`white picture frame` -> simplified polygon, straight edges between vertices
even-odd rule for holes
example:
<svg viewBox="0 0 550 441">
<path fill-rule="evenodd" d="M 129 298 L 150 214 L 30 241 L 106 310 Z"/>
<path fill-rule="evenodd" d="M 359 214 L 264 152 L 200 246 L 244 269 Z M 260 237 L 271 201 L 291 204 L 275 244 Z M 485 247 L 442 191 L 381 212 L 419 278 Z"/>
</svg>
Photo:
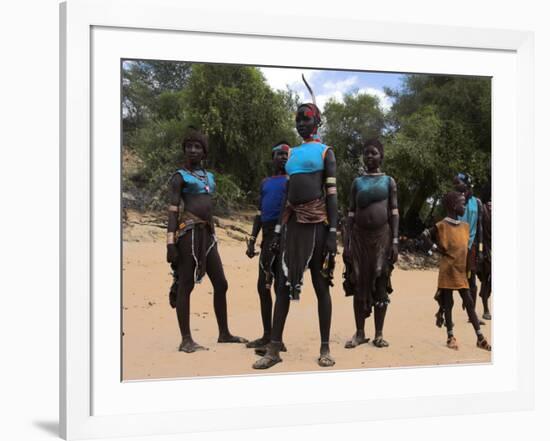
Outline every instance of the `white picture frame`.
<svg viewBox="0 0 550 441">
<path fill-rule="evenodd" d="M 273 426 L 273 415 L 278 426 L 375 419 L 528 409 L 533 405 L 533 282 L 533 142 L 533 35 L 529 32 L 469 29 L 440 26 L 366 22 L 352 19 L 316 20 L 316 26 L 301 27 L 307 17 L 231 13 L 231 9 L 212 11 L 198 10 L 173 0 L 131 2 L 122 0 L 71 0 L 60 5 L 61 21 L 61 208 L 60 393 L 60 425 L 63 438 L 76 439 L 106 436 L 127 436 Z M 108 78 L 113 59 L 120 58 L 115 35 L 132 32 L 132 42 L 125 42 L 129 58 L 153 50 L 159 58 L 171 57 L 164 49 L 147 49 L 149 39 L 193 38 L 193 42 L 206 45 L 229 40 L 238 48 L 225 55 L 215 54 L 210 61 L 249 61 L 237 49 L 253 42 L 318 46 L 359 47 L 378 55 L 398 49 L 429 59 L 429 53 L 456 58 L 494 60 L 494 67 L 456 67 L 447 73 L 490 73 L 492 68 L 514 94 L 507 96 L 496 82 L 492 109 L 496 111 L 493 142 L 502 141 L 496 148 L 512 155 L 494 155 L 495 221 L 512 236 L 510 244 L 518 253 L 509 261 L 495 263 L 508 278 L 494 289 L 507 294 L 509 305 L 495 306 L 495 349 L 493 365 L 413 369 L 343 373 L 286 375 L 241 378 L 156 381 L 114 385 L 113 380 L 120 372 L 112 373 L 118 346 L 109 344 L 120 310 L 94 292 L 118 291 L 119 287 L 108 277 L 99 277 L 100 263 L 119 253 L 115 235 L 111 254 L 98 240 L 98 233 L 108 239 L 112 226 L 106 226 L 96 195 L 109 190 L 93 179 L 103 153 L 92 147 L 100 140 L 94 130 L 106 118 L 104 134 L 117 128 L 120 110 L 103 101 L 110 87 L 96 95 Z M 406 387 L 412 381 L 423 383 L 443 369 L 454 369 L 453 375 L 473 378 L 483 374 L 494 379 L 487 387 L 474 391 L 458 388 L 416 395 Z M 223 388 L 232 398 L 225 407 L 197 401 L 182 409 L 150 399 L 147 408 L 135 402 L 139 395 L 169 399 L 181 389 L 191 396 L 200 387 L 203 391 Z M 399 393 L 388 394 L 371 392 L 358 397 L 336 391 L 365 380 L 382 381 L 386 375 L 394 385 L 402 385 Z M 405 56 L 384 65 L 387 70 L 415 72 L 421 70 L 421 63 Z M 290 391 L 273 399 L 246 396 L 258 388 Z M 336 386 L 329 396 L 317 393 L 316 384 L 327 379 Z M 120 168 L 106 157 L 100 173 L 119 173 Z M 499 216 L 499 204 L 509 203 L 513 216 Z M 514 184 L 512 191 L 498 193 L 505 178 Z M 511 348 L 498 343 L 506 331 L 510 333 Z M 365 64 L 341 65 L 335 54 L 335 67 L 363 68 Z M 292 399 L 291 391 L 307 393 L 307 399 Z M 277 65 L 300 65 L 294 60 L 281 58 Z M 332 67 L 315 60 L 308 67 Z M 444 71 L 434 63 L 432 73 Z M 106 324 L 97 327 L 98 314 Z M 140 53 L 133 45 L 141 38 Z M 514 134 L 507 142 L 506 127 Z M 505 327 L 499 317 L 510 317 Z M 520 275 L 522 282 L 521 300 L 518 285 Z M 238 401 L 233 391 L 243 391 Z M 245 408 L 248 419 L 239 418 Z M 375 59 L 371 68 L 381 67 Z M 494 236 L 498 248 L 498 227 Z M 515 155 L 521 144 L 522 155 Z"/>
</svg>

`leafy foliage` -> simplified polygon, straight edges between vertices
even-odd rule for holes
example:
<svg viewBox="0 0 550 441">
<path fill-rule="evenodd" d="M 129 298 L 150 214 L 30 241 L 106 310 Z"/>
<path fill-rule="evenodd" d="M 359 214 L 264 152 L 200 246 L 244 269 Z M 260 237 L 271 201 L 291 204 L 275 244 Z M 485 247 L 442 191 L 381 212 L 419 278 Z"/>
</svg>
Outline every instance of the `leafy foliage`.
<svg viewBox="0 0 550 441">
<path fill-rule="evenodd" d="M 209 136 L 210 151 L 208 160 L 211 167 L 224 174 L 229 172 L 234 178 L 236 183 L 246 192 L 254 192 L 263 177 L 270 172 L 271 146 L 280 139 L 286 139 L 290 142 L 296 139 L 293 129 L 292 109 L 289 108 L 290 98 L 283 92 L 275 92 L 269 87 L 258 68 L 229 65 L 202 65 L 194 65 L 186 93 L 186 98 L 190 114 L 190 119 L 203 129 Z"/>
<path fill-rule="evenodd" d="M 392 130 L 388 133 L 385 164 L 386 171 L 397 178 L 401 208 L 405 214 L 402 224 L 405 230 L 414 234 L 422 221 L 420 215 L 424 206 L 430 198 L 435 201 L 450 189 L 453 176 L 460 171 L 469 173 L 476 178 L 478 188 L 490 179 L 491 128 L 490 91 L 490 80 L 485 78 L 425 75 L 408 75 L 401 91 L 385 91 L 395 99 L 388 120 Z"/>
<path fill-rule="evenodd" d="M 126 133 L 142 127 L 152 119 L 157 119 L 162 116 L 167 103 L 163 101 L 170 98 L 156 99 L 167 92 L 176 92 L 181 90 L 185 87 L 191 67 L 191 63 L 179 62 L 171 62 L 152 60 L 137 60 L 133 61 L 125 60 L 122 64 L 122 96 L 123 128 Z"/>
<path fill-rule="evenodd" d="M 125 167 L 123 179 L 124 193 L 132 195 L 134 204 L 143 209 L 156 209 L 165 206 L 166 183 L 183 159 L 181 137 L 188 125 L 198 126 L 209 136 L 209 155 L 205 166 L 215 172 L 217 184 L 216 209 L 226 212 L 256 201 L 260 180 L 271 172 L 271 145 L 285 138 L 292 146 L 299 143 L 294 127 L 294 115 L 299 97 L 289 90 L 273 91 L 258 68 L 245 66 L 152 61 L 124 61 L 123 66 L 123 148 L 138 160 L 134 167 Z M 384 170 L 397 180 L 403 232 L 414 234 L 428 217 L 439 214 L 438 200 L 450 187 L 453 176 L 459 171 L 467 172 L 474 176 L 477 188 L 490 181 L 491 135 L 491 87 L 489 78 L 430 75 L 407 75 L 400 90 L 385 90 L 394 102 L 391 110 L 385 114 L 377 97 L 356 92 L 345 95 L 342 101 L 330 100 L 325 106 L 321 134 L 325 143 L 333 147 L 337 158 L 339 206 L 343 212 L 348 206 L 351 181 L 363 171 L 362 152 L 365 139 L 379 137 L 385 145 Z"/>
<path fill-rule="evenodd" d="M 216 171 L 218 186 L 217 209 L 227 209 L 256 199 L 260 180 L 271 172 L 271 146 L 279 140 L 285 139 L 292 144 L 297 141 L 293 128 L 293 108 L 296 98 L 289 92 L 274 92 L 267 84 L 259 69 L 252 67 L 225 65 L 194 64 L 185 68 L 185 81 L 177 84 L 165 69 L 158 75 L 149 75 L 150 65 L 132 67 L 126 77 L 128 89 L 135 109 L 140 109 L 139 118 L 133 112 L 125 112 L 128 123 L 124 125 L 124 144 L 136 152 L 143 163 L 140 173 L 135 173 L 132 179 L 125 179 L 126 190 L 140 191 L 149 195 L 143 202 L 143 208 L 157 208 L 165 203 L 166 182 L 183 159 L 181 140 L 187 126 L 192 125 L 199 127 L 209 136 L 209 154 L 205 166 Z M 182 89 L 174 90 L 177 85 L 185 85 Z M 177 72 L 182 71 L 182 66 L 178 66 Z"/>
</svg>

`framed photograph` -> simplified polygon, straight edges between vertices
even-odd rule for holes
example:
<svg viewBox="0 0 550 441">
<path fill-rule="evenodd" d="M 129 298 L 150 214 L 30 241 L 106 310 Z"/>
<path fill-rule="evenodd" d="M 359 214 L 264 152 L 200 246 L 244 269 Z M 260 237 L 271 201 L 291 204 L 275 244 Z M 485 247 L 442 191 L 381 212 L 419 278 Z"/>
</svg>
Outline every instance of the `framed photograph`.
<svg viewBox="0 0 550 441">
<path fill-rule="evenodd" d="M 527 409 L 533 404 L 533 164 L 533 36 L 529 32 L 450 28 L 441 26 L 365 22 L 355 19 L 318 21 L 315 27 L 301 27 L 306 17 L 237 14 L 227 9 L 207 12 L 167 0 L 142 2 L 73 0 L 61 4 L 61 332 L 61 429 L 65 439 L 143 435 L 381 419 Z M 343 348 L 355 329 L 352 301 L 343 294 L 340 261 L 334 275 L 331 352 L 337 363 L 328 369 L 318 366 L 318 312 L 309 276 L 300 303 L 292 304 L 284 340 L 289 349 L 283 363 L 261 372 L 251 368 L 258 357 L 243 344 L 219 345 L 210 281 L 196 287 L 191 303 L 191 328 L 195 339 L 211 349 L 190 354 L 178 350 L 180 331 L 168 294 L 172 278 L 165 254 L 168 183 L 185 155 L 181 142 L 188 125 L 198 126 L 211 138 L 206 167 L 216 178 L 217 199 L 213 222 L 228 284 L 228 315 L 230 330 L 251 340 L 261 335 L 260 307 L 255 289 L 259 263 L 244 256 L 255 212 L 242 208 L 257 196 L 261 176 L 270 174 L 272 147 L 284 139 L 295 146 L 299 138 L 293 127 L 292 106 L 311 99 L 300 75 L 312 83 L 325 124 L 320 133 L 333 147 L 338 162 L 342 157 L 334 122 L 344 107 L 360 101 L 385 121 L 376 129 L 360 131 L 360 147 L 371 134 L 385 140 L 388 171 L 405 187 L 406 179 L 394 172 L 407 169 L 407 162 L 396 168 L 395 150 L 413 141 L 394 137 L 406 119 L 397 113 L 395 102 L 405 102 L 414 82 L 460 79 L 460 89 L 440 92 L 443 98 L 476 84 L 485 107 L 485 126 L 485 156 L 475 158 L 492 193 L 493 296 L 491 318 L 483 330 L 490 339 L 494 351 L 481 353 L 457 301 L 454 322 L 464 344 L 457 353 L 445 347 L 445 330 L 434 327 L 436 269 L 430 270 L 426 287 L 414 291 L 413 273 L 396 269 L 386 335 L 392 345 L 381 349 L 369 344 L 351 350 Z M 196 81 L 195 102 L 217 110 L 198 74 L 215 74 L 223 70 L 246 76 L 241 89 L 257 85 L 281 110 L 280 122 L 258 131 L 259 144 L 243 155 L 227 146 L 223 156 L 213 121 L 190 105 L 191 82 Z M 175 80 L 153 98 L 162 108 L 154 115 L 139 88 L 148 81 L 152 89 Z M 429 114 L 420 119 L 408 118 L 410 130 L 426 136 L 437 123 Z M 235 114 L 249 110 L 258 99 L 232 96 L 224 103 L 237 103 Z M 247 174 L 229 162 L 251 158 Z M 470 158 L 456 159 L 443 149 L 449 164 L 470 164 Z M 433 210 L 443 209 L 432 191 L 426 199 Z M 255 144 L 237 135 L 240 145 Z M 249 114 L 261 114 L 262 103 Z M 374 326 L 367 320 L 367 335 Z"/>
</svg>

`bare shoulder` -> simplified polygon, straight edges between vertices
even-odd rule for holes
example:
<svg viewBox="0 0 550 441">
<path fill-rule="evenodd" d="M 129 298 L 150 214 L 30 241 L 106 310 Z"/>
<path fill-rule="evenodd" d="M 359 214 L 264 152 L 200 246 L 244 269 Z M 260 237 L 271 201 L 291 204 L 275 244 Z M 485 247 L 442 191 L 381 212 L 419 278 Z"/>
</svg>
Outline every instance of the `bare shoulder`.
<svg viewBox="0 0 550 441">
<path fill-rule="evenodd" d="M 328 146 L 327 145 L 324 154 L 325 160 L 335 160 L 335 154 L 333 148 L 334 147 Z"/>
<path fill-rule="evenodd" d="M 175 189 L 179 189 L 183 186 L 184 182 L 183 178 L 179 172 L 174 172 L 170 179 L 170 184 L 171 188 Z"/>
</svg>

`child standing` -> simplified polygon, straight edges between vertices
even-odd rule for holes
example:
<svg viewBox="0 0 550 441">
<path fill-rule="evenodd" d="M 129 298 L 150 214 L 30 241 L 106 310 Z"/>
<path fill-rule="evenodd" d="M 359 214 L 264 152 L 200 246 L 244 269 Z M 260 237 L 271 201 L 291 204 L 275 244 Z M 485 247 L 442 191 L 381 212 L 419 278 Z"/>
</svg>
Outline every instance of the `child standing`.
<svg viewBox="0 0 550 441">
<path fill-rule="evenodd" d="M 467 265 L 469 230 L 468 223 L 458 220 L 459 216 L 463 215 L 465 211 L 465 196 L 461 193 L 453 191 L 446 194 L 442 200 L 447 212 L 447 216 L 433 227 L 423 232 L 423 237 L 429 241 L 436 243 L 442 255 L 440 263 L 438 281 L 438 292 L 436 299 L 443 310 L 445 324 L 447 331 L 447 347 L 458 351 L 458 345 L 453 330 L 452 312 L 453 302 L 453 290 L 458 290 L 463 302 L 463 308 L 467 310 L 468 317 L 477 335 L 477 347 L 491 351 L 491 346 L 481 332 L 480 325 L 469 290 L 469 284 L 467 274 Z"/>
</svg>

